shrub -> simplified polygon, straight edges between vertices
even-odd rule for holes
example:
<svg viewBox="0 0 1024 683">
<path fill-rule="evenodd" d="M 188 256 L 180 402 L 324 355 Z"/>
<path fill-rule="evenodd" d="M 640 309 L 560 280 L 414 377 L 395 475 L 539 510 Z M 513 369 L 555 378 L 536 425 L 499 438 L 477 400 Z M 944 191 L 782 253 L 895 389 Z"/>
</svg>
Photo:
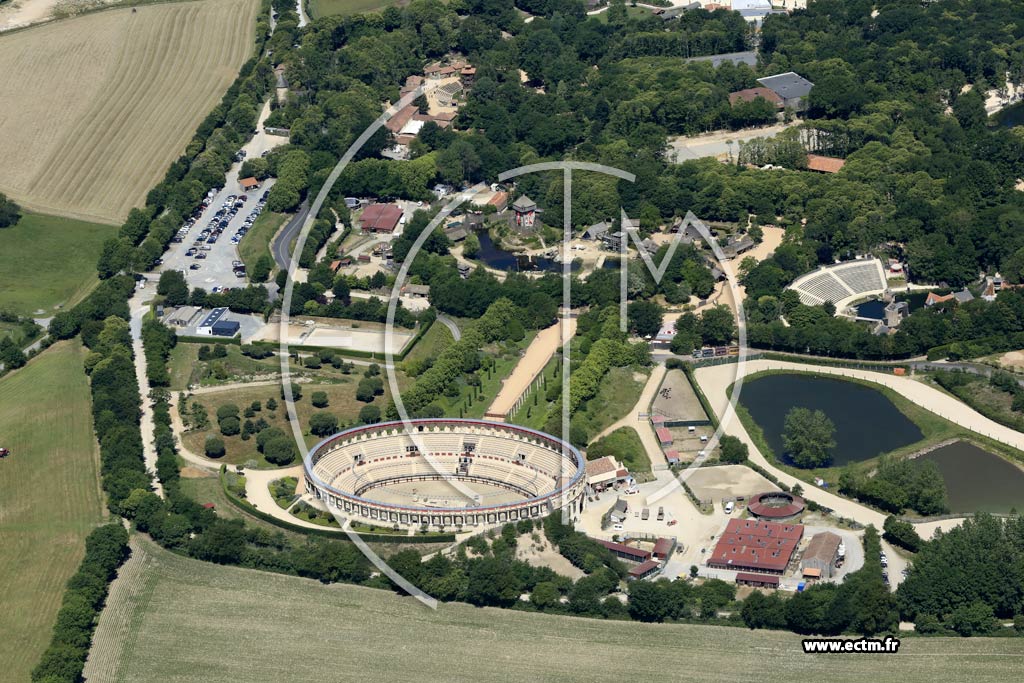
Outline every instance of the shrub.
<svg viewBox="0 0 1024 683">
<path fill-rule="evenodd" d="M 325 437 L 335 433 L 338 429 L 338 420 L 336 416 L 330 413 L 324 412 L 318 412 L 311 416 L 309 421 L 311 433 L 318 436 Z"/>
<path fill-rule="evenodd" d="M 207 437 L 204 448 L 206 456 L 212 458 L 221 458 L 226 453 L 224 441 L 216 436 L 212 435 Z"/>
<path fill-rule="evenodd" d="M 241 430 L 241 424 L 239 418 L 235 417 L 228 417 L 219 421 L 219 426 L 221 434 L 228 436 L 238 435 Z"/>
<path fill-rule="evenodd" d="M 322 391 L 318 391 L 313 393 L 311 397 L 311 401 L 313 406 L 319 408 L 326 408 L 329 404 L 327 393 Z"/>
<path fill-rule="evenodd" d="M 281 435 L 273 438 L 266 442 L 263 448 L 264 456 L 268 462 L 278 465 L 286 465 L 291 463 L 295 458 L 297 454 L 294 442 L 289 436 Z"/>
<path fill-rule="evenodd" d="M 220 421 L 230 417 L 238 418 L 240 411 L 237 405 L 228 403 L 220 406 L 217 410 L 217 419 Z"/>
</svg>

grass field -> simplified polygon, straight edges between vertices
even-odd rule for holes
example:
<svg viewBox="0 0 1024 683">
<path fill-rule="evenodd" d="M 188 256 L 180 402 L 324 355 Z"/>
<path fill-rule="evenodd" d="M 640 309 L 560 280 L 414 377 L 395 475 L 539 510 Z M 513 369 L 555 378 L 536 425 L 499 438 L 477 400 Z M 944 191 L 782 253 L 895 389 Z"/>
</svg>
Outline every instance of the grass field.
<svg viewBox="0 0 1024 683">
<path fill-rule="evenodd" d="M 400 0 L 305 0 L 307 11 L 313 19 L 334 15 L 348 15 L 378 11 L 390 6 L 409 4 Z"/>
<path fill-rule="evenodd" d="M 205 441 L 208 435 L 222 436 L 227 451 L 221 460 L 229 464 L 243 464 L 250 460 L 256 460 L 261 467 L 274 466 L 266 462 L 258 451 L 255 438 L 243 441 L 239 435 L 229 437 L 220 435 L 216 417 L 217 408 L 228 403 L 234 404 L 243 410 L 258 399 L 264 406 L 252 419 L 264 418 L 270 426 L 279 427 L 287 433 L 291 433 L 284 404 L 280 397 L 281 391 L 279 384 L 269 386 L 256 386 L 194 396 L 188 399 L 189 406 L 194 401 L 198 401 L 206 407 L 211 423 L 209 430 L 199 430 L 186 433 L 183 437 L 183 443 L 195 453 L 203 454 Z M 338 417 L 340 428 L 357 422 L 359 411 L 366 404 L 356 400 L 354 396 L 364 368 L 357 366 L 355 372 L 348 376 L 331 377 L 333 383 L 314 384 L 310 383 L 301 384 L 302 397 L 296 402 L 296 409 L 308 446 L 312 446 L 322 438 L 309 433 L 309 417 L 316 412 L 328 412 Z M 315 408 L 311 402 L 312 393 L 322 391 L 328 395 L 329 405 L 325 408 Z M 383 411 L 388 404 L 389 388 L 385 380 L 384 394 L 376 397 L 372 403 Z M 279 402 L 276 411 L 269 411 L 265 406 L 270 397 Z"/>
<path fill-rule="evenodd" d="M 0 37 L 0 71 L 6 75 L 0 82 L 0 158 L 5 160 L 0 189 L 29 209 L 108 223 L 119 223 L 133 206 L 141 205 L 147 191 L 160 180 L 171 161 L 181 154 L 199 123 L 218 102 L 252 49 L 258 0 L 204 0 L 193 2 L 156 4 L 105 11 L 51 23 Z"/>
<path fill-rule="evenodd" d="M 16 226 L 0 230 L 0 309 L 8 309 L 23 315 L 37 314 L 51 316 L 55 305 L 77 302 L 96 282 L 96 265 L 104 240 L 116 234 L 116 229 L 111 226 L 52 216 L 25 212 Z M 0 147 L 6 144 L 0 139 Z M 0 51 L 3 43 L 0 39 Z"/>
<path fill-rule="evenodd" d="M 13 452 L 0 463 L 0 631 L 0 680 L 24 682 L 49 641 L 66 582 L 81 561 L 86 534 L 102 519 L 103 507 L 98 482 L 98 462 L 91 420 L 90 395 L 82 364 L 85 351 L 75 342 L 60 342 L 31 362 L 28 366 L 0 379 L 0 444 Z"/>
<path fill-rule="evenodd" d="M 764 683 L 815 680 L 876 681 L 880 676 L 903 683 L 931 683 L 937 680 L 970 680 L 974 683 L 1003 682 L 1017 678 L 1024 645 L 1020 639 L 905 638 L 897 655 L 804 655 L 797 635 L 735 628 L 610 622 L 443 604 L 434 612 L 410 598 L 383 591 L 342 585 L 324 586 L 314 581 L 204 563 L 171 554 L 142 539 L 136 539 L 134 553 L 114 587 L 100 621 L 85 674 L 90 683 L 134 682 L 214 683 L 243 680 L 255 683 L 320 680 L 339 681 L 502 681 L 622 681 L 627 668 L 631 678 L 648 681 L 687 681 L 756 680 Z"/>
<path fill-rule="evenodd" d="M 284 214 L 265 212 L 257 218 L 249 232 L 243 237 L 238 246 L 238 252 L 241 259 L 245 264 L 250 273 L 261 255 L 272 256 L 270 249 L 270 241 L 287 218 Z"/>
</svg>

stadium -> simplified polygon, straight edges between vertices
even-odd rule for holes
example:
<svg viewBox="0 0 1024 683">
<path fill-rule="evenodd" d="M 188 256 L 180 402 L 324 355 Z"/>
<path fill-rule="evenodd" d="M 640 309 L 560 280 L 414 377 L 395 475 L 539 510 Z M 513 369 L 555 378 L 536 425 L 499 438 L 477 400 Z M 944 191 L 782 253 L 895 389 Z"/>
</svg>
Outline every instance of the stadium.
<svg viewBox="0 0 1024 683">
<path fill-rule="evenodd" d="M 443 528 L 490 525 L 543 516 L 560 509 L 575 521 L 585 504 L 585 460 L 576 448 L 556 437 L 527 428 L 484 420 L 439 418 L 389 422 L 351 428 L 334 435 L 317 444 L 304 457 L 305 490 L 327 505 L 349 516 L 391 526 Z"/>
</svg>

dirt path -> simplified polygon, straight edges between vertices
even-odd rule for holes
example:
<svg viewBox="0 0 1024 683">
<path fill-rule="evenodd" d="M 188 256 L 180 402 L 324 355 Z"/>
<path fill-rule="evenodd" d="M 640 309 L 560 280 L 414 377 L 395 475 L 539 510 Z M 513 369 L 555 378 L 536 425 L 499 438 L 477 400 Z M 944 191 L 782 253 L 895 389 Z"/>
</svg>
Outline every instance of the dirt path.
<svg viewBox="0 0 1024 683">
<path fill-rule="evenodd" d="M 155 492 L 162 497 L 164 496 L 162 486 L 156 474 L 155 428 L 153 418 L 152 404 L 149 398 L 150 388 L 146 368 L 146 362 L 141 335 L 142 321 L 143 317 L 148 310 L 148 302 L 144 301 L 147 297 L 143 290 L 139 288 L 130 303 L 131 311 L 130 329 L 131 333 L 136 377 L 139 388 L 141 403 L 141 418 L 140 427 L 143 444 L 145 464 L 151 476 Z"/>
<path fill-rule="evenodd" d="M 666 374 L 666 368 L 664 364 L 657 364 L 652 372 L 636 404 L 627 415 L 606 428 L 591 439 L 591 443 L 623 427 L 632 427 L 636 430 L 640 437 L 651 464 L 652 471 L 666 470 L 667 466 L 661 447 L 647 419 L 638 417 L 642 414 L 647 414 L 656 392 Z"/>
<path fill-rule="evenodd" d="M 510 376 L 504 380 L 502 388 L 486 412 L 487 416 L 507 416 L 512 410 L 519 399 L 542 371 L 557 350 L 562 347 L 561 332 L 562 320 L 539 332 L 527 348 L 524 355 Z M 568 318 L 566 326 L 566 333 L 569 338 L 576 333 L 576 318 Z"/>
</svg>

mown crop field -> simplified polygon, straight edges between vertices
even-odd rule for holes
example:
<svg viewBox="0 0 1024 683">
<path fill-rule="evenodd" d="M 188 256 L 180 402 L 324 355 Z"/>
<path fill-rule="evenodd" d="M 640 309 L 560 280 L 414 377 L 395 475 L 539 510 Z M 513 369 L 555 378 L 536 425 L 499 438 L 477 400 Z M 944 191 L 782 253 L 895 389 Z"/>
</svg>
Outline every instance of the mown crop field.
<svg viewBox="0 0 1024 683">
<path fill-rule="evenodd" d="M 22 315 L 51 316 L 55 313 L 54 307 L 60 305 L 66 308 L 84 296 L 97 281 L 96 265 L 104 240 L 117 234 L 113 226 L 53 216 L 25 212 L 17 225 L 0 230 L 0 309 L 10 310 Z"/>
<path fill-rule="evenodd" d="M 85 674 L 90 683 L 203 682 L 368 681 L 556 681 L 621 682 L 625 676 L 644 681 L 690 681 L 755 680 L 768 683 L 810 680 L 876 681 L 881 670 L 887 679 L 909 683 L 958 680 L 1003 682 L 1017 678 L 1024 645 L 1019 639 L 906 638 L 896 655 L 804 655 L 797 635 L 737 628 L 609 622 L 445 604 L 432 611 L 413 599 L 378 590 L 341 585 L 326 586 L 314 581 L 204 563 L 174 555 L 139 538 L 102 614 Z"/>
<path fill-rule="evenodd" d="M 198 125 L 219 100 L 252 50 L 258 0 L 203 0 L 192 2 L 157 4 L 99 12 L 55 22 L 0 37 L 0 159 L 5 160 L 0 189 L 29 209 L 100 222 L 118 223 L 163 176 L 168 165 L 182 153 Z"/>
<path fill-rule="evenodd" d="M 59 342 L 25 367 L 0 380 L 0 445 L 10 449 L 12 454 L 0 462 L 0 631 L 0 680 L 25 681 L 49 641 L 66 582 L 81 561 L 85 536 L 102 519 L 103 508 L 98 481 L 98 461 L 91 421 L 90 395 L 82 364 L 85 352 L 77 342 Z"/>
</svg>

